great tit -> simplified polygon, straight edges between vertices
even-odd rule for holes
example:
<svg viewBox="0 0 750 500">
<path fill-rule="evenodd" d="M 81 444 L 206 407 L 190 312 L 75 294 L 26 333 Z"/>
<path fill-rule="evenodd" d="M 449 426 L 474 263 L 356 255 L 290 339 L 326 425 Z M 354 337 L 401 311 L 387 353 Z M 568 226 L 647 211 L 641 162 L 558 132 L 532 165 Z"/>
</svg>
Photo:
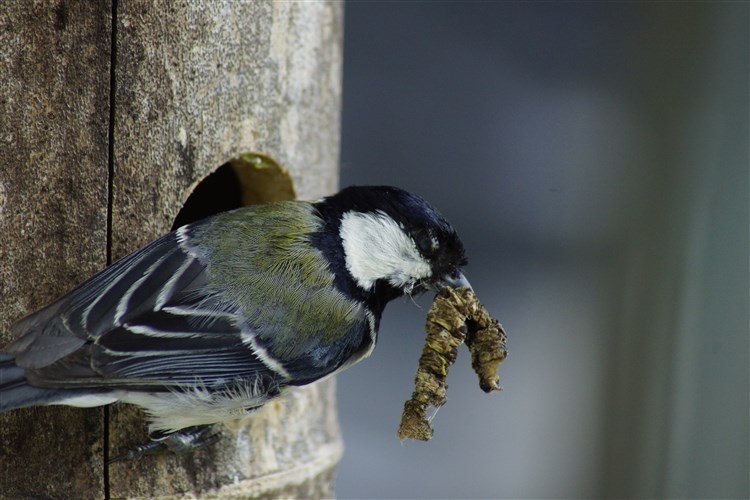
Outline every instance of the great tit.
<svg viewBox="0 0 750 500">
<path fill-rule="evenodd" d="M 422 198 L 392 186 L 355 186 L 314 202 L 286 201 L 235 209 L 178 228 L 109 266 L 55 302 L 17 322 L 11 329 L 17 339 L 0 352 L 0 411 L 42 405 L 100 406 L 118 401 L 142 406 L 149 418 L 152 438 L 159 439 L 184 429 L 242 417 L 292 387 L 308 384 L 337 372 L 370 355 L 375 345 L 384 305 L 398 297 L 446 287 L 471 287 L 461 271 L 466 262 L 464 247 L 452 226 Z"/>
</svg>

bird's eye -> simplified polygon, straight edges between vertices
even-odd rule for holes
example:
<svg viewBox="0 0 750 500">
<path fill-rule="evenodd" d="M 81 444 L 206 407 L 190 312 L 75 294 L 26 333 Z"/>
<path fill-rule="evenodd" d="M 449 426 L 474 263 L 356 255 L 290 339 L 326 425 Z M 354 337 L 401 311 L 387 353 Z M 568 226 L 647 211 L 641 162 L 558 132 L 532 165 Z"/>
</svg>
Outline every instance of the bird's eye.
<svg viewBox="0 0 750 500">
<path fill-rule="evenodd" d="M 415 243 L 422 254 L 426 256 L 431 256 L 435 254 L 438 248 L 438 243 L 435 237 L 426 229 L 420 229 L 415 232 L 413 236 Z"/>
</svg>

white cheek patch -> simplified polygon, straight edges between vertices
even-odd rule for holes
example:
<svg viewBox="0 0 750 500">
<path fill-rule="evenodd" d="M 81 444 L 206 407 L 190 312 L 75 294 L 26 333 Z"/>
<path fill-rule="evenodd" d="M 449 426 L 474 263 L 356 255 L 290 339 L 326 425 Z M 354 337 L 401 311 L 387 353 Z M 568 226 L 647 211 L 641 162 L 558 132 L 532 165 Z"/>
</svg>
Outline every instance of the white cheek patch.
<svg viewBox="0 0 750 500">
<path fill-rule="evenodd" d="M 340 231 L 340 235 L 346 258 L 347 269 L 360 287 L 370 290 L 378 279 L 386 279 L 395 287 L 400 288 L 412 286 L 417 280 L 431 276 L 431 265 L 422 257 L 412 239 L 394 220 L 383 212 L 365 213 L 351 211 L 343 214 Z"/>
</svg>

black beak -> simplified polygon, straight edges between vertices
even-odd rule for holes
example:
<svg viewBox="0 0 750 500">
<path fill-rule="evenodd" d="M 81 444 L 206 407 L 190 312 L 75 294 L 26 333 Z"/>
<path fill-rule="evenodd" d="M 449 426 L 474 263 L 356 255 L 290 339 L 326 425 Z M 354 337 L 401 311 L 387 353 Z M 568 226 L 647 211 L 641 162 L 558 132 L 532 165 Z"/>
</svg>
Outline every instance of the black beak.
<svg viewBox="0 0 750 500">
<path fill-rule="evenodd" d="M 448 287 L 457 288 L 467 288 L 473 291 L 473 289 L 471 285 L 463 273 L 459 272 L 454 275 L 447 275 L 437 281 L 436 286 L 438 290 Z"/>
</svg>

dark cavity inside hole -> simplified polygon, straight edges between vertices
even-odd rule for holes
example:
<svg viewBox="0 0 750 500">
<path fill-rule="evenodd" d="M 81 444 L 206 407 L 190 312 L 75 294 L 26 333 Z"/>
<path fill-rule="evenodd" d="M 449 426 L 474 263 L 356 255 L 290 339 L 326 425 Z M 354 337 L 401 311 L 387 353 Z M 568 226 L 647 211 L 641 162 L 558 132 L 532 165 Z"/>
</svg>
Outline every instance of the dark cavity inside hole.
<svg viewBox="0 0 750 500">
<path fill-rule="evenodd" d="M 242 187 L 238 176 L 230 163 L 225 163 L 199 183 L 190 195 L 179 212 L 172 226 L 172 230 L 187 224 L 216 214 L 243 206 Z"/>
</svg>

